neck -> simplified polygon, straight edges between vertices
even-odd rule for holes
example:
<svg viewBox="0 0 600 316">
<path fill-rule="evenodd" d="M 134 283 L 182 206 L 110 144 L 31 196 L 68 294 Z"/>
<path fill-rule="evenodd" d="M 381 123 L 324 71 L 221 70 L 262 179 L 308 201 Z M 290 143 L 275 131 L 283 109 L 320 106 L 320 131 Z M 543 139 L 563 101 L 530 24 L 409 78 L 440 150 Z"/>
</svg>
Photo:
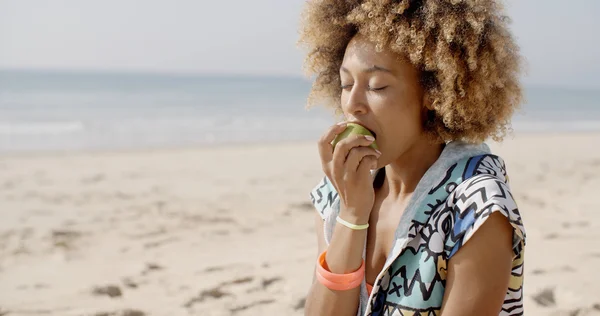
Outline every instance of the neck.
<svg viewBox="0 0 600 316">
<path fill-rule="evenodd" d="M 385 167 L 385 172 L 386 176 L 384 184 L 390 196 L 395 199 L 401 199 L 413 193 L 417 185 L 425 173 L 435 162 L 439 157 L 444 147 L 444 143 L 434 144 L 425 140 L 418 140 L 412 147 L 396 160 Z"/>
</svg>

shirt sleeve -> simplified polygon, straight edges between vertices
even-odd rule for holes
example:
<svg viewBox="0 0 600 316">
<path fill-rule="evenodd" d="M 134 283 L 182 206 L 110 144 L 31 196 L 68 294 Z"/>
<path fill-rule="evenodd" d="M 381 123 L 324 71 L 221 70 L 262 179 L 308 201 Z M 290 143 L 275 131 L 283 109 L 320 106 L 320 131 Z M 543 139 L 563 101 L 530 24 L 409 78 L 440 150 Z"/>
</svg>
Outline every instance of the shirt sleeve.
<svg viewBox="0 0 600 316">
<path fill-rule="evenodd" d="M 525 243 L 526 235 L 523 223 L 517 206 L 506 181 L 490 174 L 479 174 L 460 184 L 449 198 L 453 199 L 449 205 L 454 223 L 446 237 L 445 244 L 445 250 L 449 259 L 466 243 L 492 214 L 497 212 L 507 218 L 513 229 L 513 250 L 515 257 L 520 255 L 523 250 Z"/>
<path fill-rule="evenodd" d="M 311 201 L 317 211 L 320 215 L 323 220 L 332 212 L 332 208 L 335 200 L 338 198 L 338 194 L 333 185 L 325 175 L 322 180 L 311 190 L 310 195 Z"/>
</svg>

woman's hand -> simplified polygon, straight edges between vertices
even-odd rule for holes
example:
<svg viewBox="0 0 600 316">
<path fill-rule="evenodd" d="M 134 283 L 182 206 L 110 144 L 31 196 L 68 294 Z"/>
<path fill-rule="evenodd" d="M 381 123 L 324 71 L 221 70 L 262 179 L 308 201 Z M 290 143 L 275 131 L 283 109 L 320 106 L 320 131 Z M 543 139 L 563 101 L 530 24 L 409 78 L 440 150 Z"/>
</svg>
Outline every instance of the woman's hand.
<svg viewBox="0 0 600 316">
<path fill-rule="evenodd" d="M 346 216 L 352 217 L 344 219 L 351 220 L 362 220 L 357 224 L 362 224 L 368 220 L 371 211 L 374 203 L 374 191 L 371 177 L 370 170 L 376 168 L 378 159 L 381 153 L 373 148 L 368 147 L 374 140 L 372 136 L 356 135 L 352 135 L 338 142 L 334 148 L 331 143 L 337 135 L 344 131 L 346 125 L 344 122 L 333 126 L 323 135 L 319 141 L 319 151 L 321 159 L 323 171 L 335 187 L 340 197 L 342 213 Z"/>
</svg>

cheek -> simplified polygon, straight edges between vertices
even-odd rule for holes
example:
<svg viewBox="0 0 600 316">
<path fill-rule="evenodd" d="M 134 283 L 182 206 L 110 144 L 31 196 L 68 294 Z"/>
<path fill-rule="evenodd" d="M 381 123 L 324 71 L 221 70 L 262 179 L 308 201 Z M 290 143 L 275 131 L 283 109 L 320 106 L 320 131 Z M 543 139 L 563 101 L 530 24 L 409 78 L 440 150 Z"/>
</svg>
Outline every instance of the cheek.
<svg viewBox="0 0 600 316">
<path fill-rule="evenodd" d="M 340 103 L 341 107 L 340 110 L 346 114 L 349 97 L 350 94 L 346 91 L 342 91 L 340 98 Z"/>
<path fill-rule="evenodd" d="M 382 127 L 386 132 L 385 134 L 390 136 L 397 135 L 413 136 L 420 134 L 423 130 L 423 123 L 422 112 L 420 108 L 420 104 L 416 103 L 411 104 L 403 102 L 388 100 L 385 102 L 383 102 L 376 107 L 373 107 L 374 113 L 380 120 Z"/>
</svg>

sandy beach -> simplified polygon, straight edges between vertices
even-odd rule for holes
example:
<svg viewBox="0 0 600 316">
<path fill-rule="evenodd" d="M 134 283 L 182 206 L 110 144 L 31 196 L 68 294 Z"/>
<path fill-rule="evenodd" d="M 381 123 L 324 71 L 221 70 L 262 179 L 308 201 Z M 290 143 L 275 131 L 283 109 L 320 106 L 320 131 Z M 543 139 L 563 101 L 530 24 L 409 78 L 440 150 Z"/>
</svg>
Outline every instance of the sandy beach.
<svg viewBox="0 0 600 316">
<path fill-rule="evenodd" d="M 108 152 L 13 154 L 0 156 L 0 315 L 92 315 L 96 316 L 187 315 L 302 315 L 304 300 L 311 282 L 313 264 L 316 258 L 316 242 L 313 226 L 314 211 L 308 193 L 322 176 L 315 143 L 298 143 Z M 511 186 L 522 214 L 527 232 L 525 291 L 525 315 L 600 315 L 600 199 L 600 133 L 574 134 L 520 134 L 506 139 L 502 145 L 490 143 L 494 152 L 505 159 L 511 180 Z"/>
</svg>

